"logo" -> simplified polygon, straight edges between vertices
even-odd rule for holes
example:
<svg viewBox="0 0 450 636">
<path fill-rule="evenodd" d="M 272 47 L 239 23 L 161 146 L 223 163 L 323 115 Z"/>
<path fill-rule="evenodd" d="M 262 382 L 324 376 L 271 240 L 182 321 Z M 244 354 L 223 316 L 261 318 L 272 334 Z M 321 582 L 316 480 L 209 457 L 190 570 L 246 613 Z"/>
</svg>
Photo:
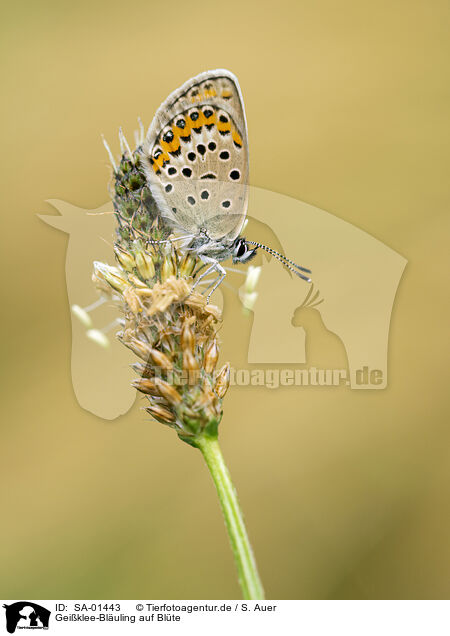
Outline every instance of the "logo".
<svg viewBox="0 0 450 636">
<path fill-rule="evenodd" d="M 35 603 L 27 601 L 21 601 L 9 605 L 4 604 L 6 616 L 6 628 L 8 632 L 12 634 L 18 629 L 48 629 L 51 612 L 45 608 Z"/>
</svg>

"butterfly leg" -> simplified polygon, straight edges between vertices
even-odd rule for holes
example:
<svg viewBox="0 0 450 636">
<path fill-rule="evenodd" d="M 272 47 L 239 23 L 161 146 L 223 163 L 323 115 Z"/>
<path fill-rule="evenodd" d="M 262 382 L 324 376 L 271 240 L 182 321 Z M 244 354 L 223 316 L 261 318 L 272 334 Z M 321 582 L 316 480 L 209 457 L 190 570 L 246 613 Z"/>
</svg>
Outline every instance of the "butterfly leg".
<svg viewBox="0 0 450 636">
<path fill-rule="evenodd" d="M 209 303 L 209 300 L 212 294 L 222 281 L 226 275 L 226 271 L 224 269 L 217 261 L 213 261 L 210 266 L 206 268 L 204 272 L 200 275 L 193 285 L 191 290 L 194 290 L 203 279 L 212 272 L 215 271 L 218 273 L 217 279 L 214 281 L 214 285 L 211 291 L 207 297 L 207 303 Z M 211 262 L 210 260 L 205 262 Z M 209 289 L 210 285 L 207 289 Z"/>
<path fill-rule="evenodd" d="M 224 268 L 218 263 L 216 263 L 216 271 L 218 274 L 218 276 L 210 292 L 207 297 L 207 305 L 209 302 L 210 298 L 215 290 L 216 290 L 226 276 L 226 272 Z"/>
</svg>

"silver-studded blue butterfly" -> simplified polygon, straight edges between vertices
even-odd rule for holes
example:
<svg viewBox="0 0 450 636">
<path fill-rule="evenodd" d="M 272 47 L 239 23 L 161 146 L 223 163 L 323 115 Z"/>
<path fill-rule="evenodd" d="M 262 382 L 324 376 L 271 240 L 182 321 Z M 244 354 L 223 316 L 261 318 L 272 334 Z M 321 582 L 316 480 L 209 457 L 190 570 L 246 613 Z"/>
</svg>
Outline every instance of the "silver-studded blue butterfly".
<svg viewBox="0 0 450 636">
<path fill-rule="evenodd" d="M 227 274 L 220 262 L 232 258 L 233 262 L 246 263 L 254 257 L 258 248 L 262 248 L 282 262 L 290 270 L 304 280 L 311 280 L 300 272 L 311 273 L 308 269 L 299 266 L 274 250 L 256 242 L 248 241 L 240 235 L 247 214 L 249 162 L 247 127 L 242 95 L 236 76 L 228 70 L 218 69 L 204 72 L 189 80 L 169 96 L 158 109 L 147 134 L 142 152 L 144 166 L 151 191 L 161 213 L 174 229 L 187 239 L 186 249 L 195 251 L 208 266 L 197 280 L 196 285 L 211 272 L 216 271 L 218 276 L 207 300 Z"/>
</svg>

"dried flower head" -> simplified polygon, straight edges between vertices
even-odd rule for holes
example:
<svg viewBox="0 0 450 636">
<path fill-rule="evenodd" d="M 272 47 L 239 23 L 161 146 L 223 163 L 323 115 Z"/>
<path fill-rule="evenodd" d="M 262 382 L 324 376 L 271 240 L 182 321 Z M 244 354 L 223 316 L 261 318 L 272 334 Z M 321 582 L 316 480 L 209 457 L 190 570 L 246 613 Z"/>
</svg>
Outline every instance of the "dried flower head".
<svg viewBox="0 0 450 636">
<path fill-rule="evenodd" d="M 141 360 L 132 366 L 140 377 L 132 385 L 148 399 L 146 410 L 153 418 L 175 429 L 183 440 L 195 445 L 195 439 L 204 431 L 215 437 L 222 414 L 222 401 L 229 384 L 229 364 L 216 373 L 219 354 L 217 332 L 221 319 L 220 309 L 206 302 L 205 297 L 192 287 L 198 273 L 203 267 L 202 261 L 192 252 L 184 253 L 170 240 L 171 230 L 160 216 L 147 184 L 140 162 L 139 150 L 142 137 L 138 137 L 138 147 L 132 153 L 121 132 L 122 156 L 117 168 L 112 158 L 114 173 L 113 204 L 118 223 L 117 239 L 114 249 L 117 267 L 95 262 L 93 279 L 99 289 L 117 304 L 123 317 L 123 327 L 116 337 Z M 166 240 L 156 245 L 150 241 Z"/>
</svg>

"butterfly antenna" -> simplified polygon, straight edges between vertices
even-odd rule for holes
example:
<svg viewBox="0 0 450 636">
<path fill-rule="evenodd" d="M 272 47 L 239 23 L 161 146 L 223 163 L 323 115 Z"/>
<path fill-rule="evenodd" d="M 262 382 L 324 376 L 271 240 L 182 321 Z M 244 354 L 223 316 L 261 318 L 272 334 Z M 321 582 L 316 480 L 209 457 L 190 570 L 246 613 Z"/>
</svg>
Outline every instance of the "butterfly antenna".
<svg viewBox="0 0 450 636">
<path fill-rule="evenodd" d="M 304 272 L 310 274 L 312 270 L 300 266 L 283 255 L 269 247 L 257 242 L 247 240 L 247 244 L 248 243 L 264 250 L 281 262 L 282 264 L 295 274 L 307 282 L 311 282 L 311 278 L 304 275 L 300 272 Z"/>
</svg>

